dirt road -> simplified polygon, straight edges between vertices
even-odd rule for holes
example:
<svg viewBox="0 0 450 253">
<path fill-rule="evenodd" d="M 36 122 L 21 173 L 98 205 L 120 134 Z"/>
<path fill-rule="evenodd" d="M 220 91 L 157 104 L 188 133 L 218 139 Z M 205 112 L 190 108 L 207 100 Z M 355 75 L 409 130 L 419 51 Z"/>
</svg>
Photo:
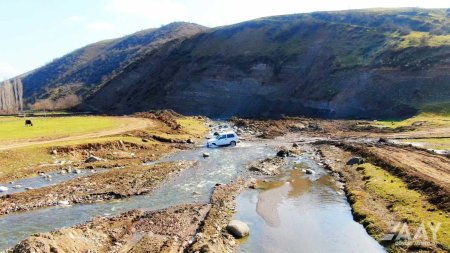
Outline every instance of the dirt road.
<svg viewBox="0 0 450 253">
<path fill-rule="evenodd" d="M 17 148 L 20 148 L 35 145 L 40 145 L 58 142 L 72 141 L 93 138 L 108 136 L 114 135 L 130 131 L 143 129 L 154 126 L 152 120 L 142 118 L 122 117 L 119 125 L 112 129 L 107 129 L 96 132 L 89 133 L 85 134 L 73 135 L 65 137 L 45 140 L 18 140 L 10 143 L 2 144 L 0 147 L 0 151 Z"/>
</svg>

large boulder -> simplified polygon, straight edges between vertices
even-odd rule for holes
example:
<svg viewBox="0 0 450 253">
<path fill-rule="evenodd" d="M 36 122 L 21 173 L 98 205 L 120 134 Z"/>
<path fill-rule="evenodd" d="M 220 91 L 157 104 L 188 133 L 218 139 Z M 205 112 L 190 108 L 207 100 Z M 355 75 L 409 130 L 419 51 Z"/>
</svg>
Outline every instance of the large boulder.
<svg viewBox="0 0 450 253">
<path fill-rule="evenodd" d="M 250 230 L 247 224 L 241 221 L 237 220 L 232 220 L 227 226 L 226 228 L 228 232 L 236 238 L 242 238 L 249 235 L 250 231 Z"/>
</svg>

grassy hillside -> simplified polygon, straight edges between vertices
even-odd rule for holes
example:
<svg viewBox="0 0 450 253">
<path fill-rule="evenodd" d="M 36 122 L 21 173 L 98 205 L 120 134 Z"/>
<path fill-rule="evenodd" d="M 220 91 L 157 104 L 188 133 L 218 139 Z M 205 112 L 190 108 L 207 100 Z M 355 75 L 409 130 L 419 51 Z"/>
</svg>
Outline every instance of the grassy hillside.
<svg viewBox="0 0 450 253">
<path fill-rule="evenodd" d="M 123 72 L 104 86 L 85 103 L 83 107 L 104 112 L 123 113 L 148 109 L 171 108 L 186 114 L 205 114 L 210 116 L 225 117 L 236 115 L 254 117 L 276 117 L 284 115 L 347 118 L 405 118 L 418 113 L 423 106 L 434 103 L 442 103 L 450 101 L 450 46 L 447 39 L 450 33 L 450 11 L 446 9 L 372 9 L 367 10 L 327 12 L 269 17 L 213 29 L 179 43 L 168 43 L 127 67 Z"/>
</svg>

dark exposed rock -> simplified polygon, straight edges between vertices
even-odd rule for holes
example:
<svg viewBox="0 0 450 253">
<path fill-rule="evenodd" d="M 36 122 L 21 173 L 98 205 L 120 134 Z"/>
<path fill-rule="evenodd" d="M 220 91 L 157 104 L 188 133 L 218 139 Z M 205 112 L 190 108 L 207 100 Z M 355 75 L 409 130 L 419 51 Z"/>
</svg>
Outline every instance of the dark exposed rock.
<svg viewBox="0 0 450 253">
<path fill-rule="evenodd" d="M 386 138 L 382 137 L 380 139 L 379 137 L 378 143 L 387 143 L 388 141 Z"/>
<path fill-rule="evenodd" d="M 279 157 L 286 157 L 290 156 L 290 151 L 288 149 L 284 148 L 283 148 L 279 150 L 276 155 Z"/>
<path fill-rule="evenodd" d="M 362 164 L 366 161 L 363 158 L 359 157 L 353 157 L 345 164 L 349 165 Z"/>
<path fill-rule="evenodd" d="M 101 158 L 94 156 L 89 156 L 85 161 L 85 163 L 97 162 L 102 160 Z"/>
</svg>

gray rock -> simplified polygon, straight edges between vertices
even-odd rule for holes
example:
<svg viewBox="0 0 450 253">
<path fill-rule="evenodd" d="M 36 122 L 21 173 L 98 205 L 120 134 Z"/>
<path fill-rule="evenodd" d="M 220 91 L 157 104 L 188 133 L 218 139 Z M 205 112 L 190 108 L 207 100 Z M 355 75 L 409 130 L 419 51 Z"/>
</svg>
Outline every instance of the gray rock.
<svg viewBox="0 0 450 253">
<path fill-rule="evenodd" d="M 386 138 L 382 137 L 380 139 L 379 137 L 378 143 L 387 143 L 388 141 Z"/>
<path fill-rule="evenodd" d="M 242 238 L 249 235 L 250 231 L 250 230 L 247 224 L 241 221 L 237 220 L 232 220 L 227 226 L 226 228 L 228 232 L 236 238 Z"/>
<path fill-rule="evenodd" d="M 69 206 L 70 204 L 70 202 L 66 200 L 60 200 L 62 201 L 58 201 L 58 205 L 61 206 Z"/>
<path fill-rule="evenodd" d="M 347 165 L 350 165 L 361 164 L 365 163 L 365 160 L 363 158 L 359 157 L 352 157 L 347 163 Z"/>
<path fill-rule="evenodd" d="M 75 169 L 74 172 L 74 174 L 81 174 L 81 170 L 79 169 Z"/>
<path fill-rule="evenodd" d="M 195 143 L 190 137 L 186 142 L 186 143 L 191 144 L 195 144 Z"/>
<path fill-rule="evenodd" d="M 88 163 L 100 161 L 102 160 L 101 158 L 94 156 L 89 156 L 85 161 L 85 163 Z"/>
<path fill-rule="evenodd" d="M 314 174 L 315 172 L 314 171 L 310 169 L 306 169 L 305 172 L 307 174 Z"/>
<path fill-rule="evenodd" d="M 280 150 L 279 150 L 276 155 L 279 157 L 288 157 L 290 155 L 290 151 L 285 148 L 284 148 Z"/>
<path fill-rule="evenodd" d="M 13 187 L 14 189 L 18 189 L 22 187 L 21 185 L 14 185 Z"/>
<path fill-rule="evenodd" d="M 210 157 L 210 154 L 206 152 L 204 152 L 203 155 L 204 158 L 209 157 Z"/>
<path fill-rule="evenodd" d="M 9 188 L 4 186 L 0 186 L 0 192 L 5 192 L 9 190 Z"/>
</svg>

